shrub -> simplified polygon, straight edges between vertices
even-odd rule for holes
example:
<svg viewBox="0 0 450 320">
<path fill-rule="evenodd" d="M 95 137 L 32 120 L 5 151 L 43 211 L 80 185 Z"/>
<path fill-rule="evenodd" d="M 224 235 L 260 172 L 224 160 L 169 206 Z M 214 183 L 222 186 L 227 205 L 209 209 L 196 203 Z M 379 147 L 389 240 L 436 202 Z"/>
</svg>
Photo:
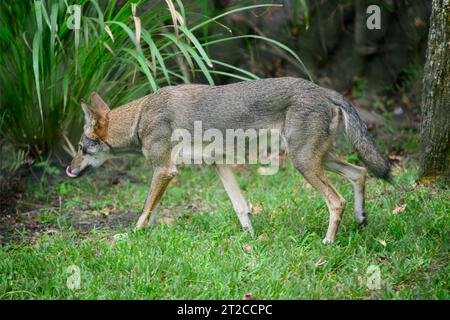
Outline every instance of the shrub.
<svg viewBox="0 0 450 320">
<path fill-rule="evenodd" d="M 0 58 L 0 130 L 17 148 L 27 150 L 35 158 L 47 155 L 63 142 L 67 143 L 80 133 L 82 121 L 79 103 L 82 99 L 87 99 L 92 91 L 98 91 L 114 107 L 148 93 L 156 91 L 162 84 L 187 83 L 199 72 L 208 83 L 214 84 L 214 74 L 232 76 L 244 80 L 257 77 L 249 72 L 209 58 L 203 47 L 234 38 L 217 35 L 208 35 L 203 42 L 194 35 L 195 31 L 229 13 L 271 5 L 256 5 L 233 9 L 212 18 L 205 18 L 192 27 L 188 27 L 185 9 L 181 1 L 156 1 L 133 4 L 129 2 L 118 5 L 116 0 L 107 1 L 87 0 L 41 0 L 0 1 L 0 44 L 2 51 Z M 77 24 L 75 3 L 79 5 L 81 16 L 78 29 Z M 290 50 L 273 40 L 258 36 L 253 36 L 276 44 L 286 50 Z M 230 72 L 214 69 L 213 63 L 221 68 L 230 69 Z"/>
</svg>

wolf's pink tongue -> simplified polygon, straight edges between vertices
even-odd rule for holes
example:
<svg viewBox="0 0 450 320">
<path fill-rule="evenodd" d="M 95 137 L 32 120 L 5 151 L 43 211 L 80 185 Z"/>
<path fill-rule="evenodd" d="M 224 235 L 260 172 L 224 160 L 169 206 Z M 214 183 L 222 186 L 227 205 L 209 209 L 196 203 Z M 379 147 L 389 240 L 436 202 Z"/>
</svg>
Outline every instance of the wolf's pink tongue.
<svg viewBox="0 0 450 320">
<path fill-rule="evenodd" d="M 71 178 L 75 178 L 78 176 L 74 174 L 70 171 L 69 165 L 66 169 L 66 174 Z"/>
</svg>

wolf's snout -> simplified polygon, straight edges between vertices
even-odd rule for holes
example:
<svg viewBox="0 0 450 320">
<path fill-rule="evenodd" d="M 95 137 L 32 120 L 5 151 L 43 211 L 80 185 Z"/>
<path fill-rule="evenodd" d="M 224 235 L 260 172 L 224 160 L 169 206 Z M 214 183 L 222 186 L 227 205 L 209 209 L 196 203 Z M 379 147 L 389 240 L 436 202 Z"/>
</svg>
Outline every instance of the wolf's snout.
<svg viewBox="0 0 450 320">
<path fill-rule="evenodd" d="M 79 176 L 76 174 L 72 173 L 71 168 L 70 170 L 70 166 L 67 166 L 66 171 L 67 176 L 69 176 L 71 178 L 76 178 Z"/>
</svg>

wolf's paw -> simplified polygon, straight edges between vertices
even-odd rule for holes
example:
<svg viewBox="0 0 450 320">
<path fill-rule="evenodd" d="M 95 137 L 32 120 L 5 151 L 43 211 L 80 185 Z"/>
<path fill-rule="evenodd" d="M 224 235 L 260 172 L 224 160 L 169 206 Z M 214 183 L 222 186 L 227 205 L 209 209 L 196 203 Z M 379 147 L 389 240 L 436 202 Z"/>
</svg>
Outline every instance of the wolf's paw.
<svg viewBox="0 0 450 320">
<path fill-rule="evenodd" d="M 133 233 L 138 233 L 143 231 L 144 229 L 145 231 L 145 226 L 140 226 L 136 225 L 132 230 Z"/>
<path fill-rule="evenodd" d="M 326 245 L 330 245 L 334 243 L 333 242 L 335 241 L 325 238 L 322 240 L 322 244 Z"/>
<path fill-rule="evenodd" d="M 367 215 L 365 211 L 361 208 L 357 209 L 356 209 L 354 213 L 355 215 L 356 220 L 358 225 L 362 227 L 366 226 L 368 222 L 367 219 Z"/>
<path fill-rule="evenodd" d="M 147 221 L 139 221 L 133 229 L 133 232 L 141 232 L 147 229 L 149 225 L 149 222 Z"/>
<path fill-rule="evenodd" d="M 243 226 L 242 228 L 244 232 L 249 232 L 252 239 L 254 239 L 255 235 L 253 228 L 250 224 L 249 226 Z"/>
<path fill-rule="evenodd" d="M 357 219 L 357 222 L 360 227 L 364 227 L 367 226 L 368 222 L 368 220 L 365 213 L 363 211 L 362 216 L 362 217 Z"/>
</svg>

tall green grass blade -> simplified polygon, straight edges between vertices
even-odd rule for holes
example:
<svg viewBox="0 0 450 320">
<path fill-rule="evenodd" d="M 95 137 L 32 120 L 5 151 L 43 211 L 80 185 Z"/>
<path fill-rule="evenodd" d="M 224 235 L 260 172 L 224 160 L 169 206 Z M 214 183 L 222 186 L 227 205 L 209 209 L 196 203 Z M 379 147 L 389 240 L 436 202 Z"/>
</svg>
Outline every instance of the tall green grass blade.
<svg viewBox="0 0 450 320">
<path fill-rule="evenodd" d="M 180 51 L 186 60 L 190 68 L 190 69 L 194 69 L 194 65 L 192 61 L 191 57 L 185 47 L 187 44 L 177 40 L 172 34 L 166 33 L 162 33 L 161 35 L 167 38 L 177 46 L 180 50 Z M 167 57 L 173 57 L 173 55 L 171 55 Z"/>
<path fill-rule="evenodd" d="M 35 9 L 35 13 L 37 25 L 37 31 L 41 33 L 43 29 L 42 12 L 42 2 L 40 1 L 36 1 L 34 4 Z"/>
<path fill-rule="evenodd" d="M 188 29 L 192 32 L 202 27 L 207 24 L 226 16 L 237 12 L 249 10 L 258 8 L 269 7 L 283 7 L 283 5 L 281 4 L 260 4 L 256 5 L 252 5 L 234 9 L 230 10 L 211 18 L 201 22 L 198 24 Z"/>
<path fill-rule="evenodd" d="M 179 37 L 179 25 L 177 19 L 176 10 L 172 1 L 173 0 L 165 0 L 166 3 L 170 12 L 171 17 L 172 19 L 174 31 L 177 38 Z"/>
<path fill-rule="evenodd" d="M 123 29 L 126 33 L 135 46 L 136 44 L 135 34 L 125 23 L 117 21 L 107 21 L 106 24 L 112 25 L 116 25 Z"/>
<path fill-rule="evenodd" d="M 197 39 L 192 33 L 192 32 L 185 27 L 181 25 L 180 29 L 187 37 L 193 44 L 198 51 L 201 56 L 209 67 L 213 68 L 213 65 L 211 61 L 205 51 L 202 46 Z"/>
<path fill-rule="evenodd" d="M 57 22 L 58 16 L 58 5 L 59 4 L 55 3 L 52 5 L 51 12 L 51 17 L 50 15 L 51 24 L 50 31 L 51 29 L 50 44 L 50 57 L 53 62 L 54 60 L 54 56 L 56 37 Z"/>
<path fill-rule="evenodd" d="M 285 45 L 280 42 L 270 38 L 264 36 L 256 35 L 242 35 L 240 36 L 234 36 L 210 41 L 202 44 L 203 46 L 207 46 L 218 43 L 222 43 L 226 41 L 234 40 L 238 39 L 251 38 L 263 40 L 271 43 L 284 50 L 293 56 L 299 63 L 302 67 L 303 71 L 304 71 L 311 81 L 313 81 L 313 79 L 310 73 L 299 56 L 291 49 Z"/>
<path fill-rule="evenodd" d="M 136 52 L 132 50 L 127 48 L 123 48 L 124 51 L 137 60 L 141 68 L 141 71 L 144 73 L 148 80 L 151 90 L 154 92 L 158 90 L 158 86 L 146 62 L 146 60 L 143 56 L 141 51 L 140 50 L 137 54 Z"/>
<path fill-rule="evenodd" d="M 308 5 L 307 4 L 305 0 L 300 0 L 300 3 L 304 12 L 305 25 L 305 29 L 308 30 L 310 26 L 309 13 Z"/>
<path fill-rule="evenodd" d="M 169 75 L 171 75 L 171 76 L 179 79 L 184 83 L 188 83 L 190 82 L 189 79 L 188 79 L 181 74 L 178 73 L 170 70 L 168 70 Z"/>
<path fill-rule="evenodd" d="M 86 45 L 88 48 L 89 46 L 89 32 L 90 34 L 89 25 L 89 19 L 86 19 L 83 24 L 84 38 L 85 43 L 83 44 Z"/>
<path fill-rule="evenodd" d="M 184 6 L 181 0 L 176 0 L 177 3 L 179 8 L 181 9 L 179 10 L 182 17 L 185 18 L 186 16 Z"/>
<path fill-rule="evenodd" d="M 217 65 L 223 66 L 233 70 L 244 74 L 248 76 L 247 80 L 248 79 L 252 79 L 256 80 L 261 78 L 250 72 L 238 67 L 225 63 L 221 61 L 212 59 L 212 62 Z"/>
<path fill-rule="evenodd" d="M 113 12 L 114 14 L 114 9 L 116 8 L 116 4 L 117 0 L 111 0 L 111 2 L 109 6 L 108 7 L 107 11 L 108 11 L 106 16 L 108 21 L 112 19 Z"/>
<path fill-rule="evenodd" d="M 210 73 L 213 74 L 225 76 L 232 78 L 233 78 L 245 81 L 252 80 L 252 78 L 248 77 L 246 77 L 231 73 L 223 71 L 215 70 L 211 70 Z"/>
<path fill-rule="evenodd" d="M 100 7 L 97 1 L 95 0 L 90 0 L 94 7 L 97 12 L 98 18 L 98 23 L 100 27 L 100 34 L 102 34 L 104 30 L 105 27 L 104 16 L 103 12 Z"/>
<path fill-rule="evenodd" d="M 186 49 L 195 61 L 199 67 L 201 71 L 210 85 L 214 85 L 215 84 L 213 79 L 211 76 L 210 72 L 205 64 L 201 58 L 196 51 L 191 48 L 190 46 L 186 46 Z"/>
<path fill-rule="evenodd" d="M 64 75 L 63 82 L 63 115 L 64 113 L 65 115 L 67 106 L 69 89 L 69 73 L 67 73 Z"/>
<path fill-rule="evenodd" d="M 144 40 L 148 45 L 149 46 L 152 53 L 156 58 L 161 67 L 163 73 L 167 83 L 170 85 L 171 84 L 170 77 L 167 71 L 167 68 L 164 62 L 164 60 L 155 43 L 152 39 L 148 32 L 145 30 L 143 30 L 143 34 L 142 35 Z"/>
<path fill-rule="evenodd" d="M 39 32 L 34 35 L 32 46 L 32 55 L 33 67 L 35 83 L 36 91 L 37 94 L 40 113 L 42 124 L 42 130 L 44 130 L 44 118 L 42 105 L 41 92 L 40 86 L 39 71 L 39 54 L 41 39 L 41 35 Z"/>
<path fill-rule="evenodd" d="M 41 9 L 41 13 L 50 30 L 51 30 L 51 23 L 47 12 L 45 7 L 44 3 L 41 2 L 43 1 L 39 1 L 40 3 Z"/>
</svg>

